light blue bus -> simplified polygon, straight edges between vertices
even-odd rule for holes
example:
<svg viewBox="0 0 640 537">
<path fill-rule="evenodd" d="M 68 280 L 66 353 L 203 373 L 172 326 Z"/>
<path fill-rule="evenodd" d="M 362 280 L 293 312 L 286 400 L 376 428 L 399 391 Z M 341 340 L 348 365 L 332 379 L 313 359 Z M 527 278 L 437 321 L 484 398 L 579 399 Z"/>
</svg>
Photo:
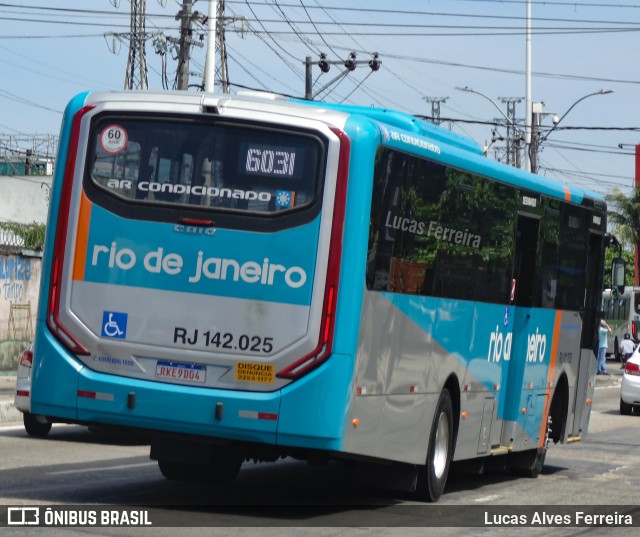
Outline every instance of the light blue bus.
<svg viewBox="0 0 640 537">
<path fill-rule="evenodd" d="M 621 361 L 620 344 L 628 333 L 635 346 L 640 340 L 640 335 L 639 331 L 640 323 L 640 287 L 627 286 L 616 294 L 615 290 L 609 289 L 605 289 L 603 293 L 602 310 L 604 319 L 612 329 L 612 333 L 607 338 L 608 343 L 607 356 L 613 356 L 617 361 Z"/>
<path fill-rule="evenodd" d="M 476 143 L 409 115 L 389 110 L 289 100 L 274 96 L 167 93 L 81 93 L 68 104 L 63 120 L 47 230 L 29 412 L 47 420 L 145 431 L 152 438 L 151 455 L 166 478 L 231 482 L 245 461 L 274 461 L 287 456 L 310 461 L 350 460 L 358 467 L 379 468 L 389 486 L 415 491 L 418 498 L 434 502 L 442 495 L 451 463 L 498 461 L 519 473 L 536 477 L 543 466 L 548 443 L 578 441 L 587 431 L 596 373 L 594 337 L 601 297 L 607 206 L 597 195 L 488 160 Z"/>
</svg>

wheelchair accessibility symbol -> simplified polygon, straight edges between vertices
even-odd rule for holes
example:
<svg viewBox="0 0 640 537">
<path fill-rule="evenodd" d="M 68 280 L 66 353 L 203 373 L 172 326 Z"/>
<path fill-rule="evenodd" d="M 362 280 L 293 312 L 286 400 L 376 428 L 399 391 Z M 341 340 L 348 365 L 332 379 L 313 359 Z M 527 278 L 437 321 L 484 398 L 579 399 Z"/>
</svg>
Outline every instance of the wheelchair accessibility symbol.
<svg viewBox="0 0 640 537">
<path fill-rule="evenodd" d="M 104 311 L 102 321 L 102 330 L 101 335 L 104 337 L 124 339 L 126 337 L 128 314 L 118 312 Z"/>
</svg>

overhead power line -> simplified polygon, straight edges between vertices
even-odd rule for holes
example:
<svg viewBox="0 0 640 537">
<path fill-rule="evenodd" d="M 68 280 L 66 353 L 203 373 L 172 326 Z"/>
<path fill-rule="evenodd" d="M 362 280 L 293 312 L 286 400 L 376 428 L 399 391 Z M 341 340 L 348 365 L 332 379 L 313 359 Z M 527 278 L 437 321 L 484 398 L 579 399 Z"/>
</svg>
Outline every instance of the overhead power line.
<svg viewBox="0 0 640 537">
<path fill-rule="evenodd" d="M 367 15 L 377 14 L 386 16 L 383 22 L 376 22 L 352 20 L 339 23 L 342 27 L 419 28 L 447 29 L 517 30 L 522 33 L 522 22 L 527 19 L 522 16 L 468 13 L 437 12 L 429 11 L 382 9 L 367 9 Z M 300 35 L 302 40 L 307 36 L 292 25 L 297 24 L 314 27 L 310 34 L 320 34 L 319 30 L 324 26 L 332 26 L 336 23 L 329 11 L 347 11 L 361 13 L 362 9 L 335 6 L 305 5 L 301 0 L 300 5 L 292 4 L 251 2 L 253 6 L 261 5 L 272 7 L 281 18 L 275 19 L 255 16 L 251 22 L 272 23 L 285 23 L 291 28 L 291 32 Z M 605 31 L 626 30 L 633 31 L 639 27 L 640 23 L 628 20 L 613 20 L 574 18 L 542 17 L 531 17 L 532 22 L 548 24 L 544 26 L 537 24 L 533 31 Z M 0 3 L 0 7 L 31 9 L 45 12 L 33 14 L 38 17 L 49 16 L 61 16 L 66 20 L 35 19 L 34 17 L 22 18 L 4 18 L 11 20 L 60 24 L 91 24 L 85 21 L 79 22 L 70 21 L 68 17 L 83 18 L 98 16 L 100 21 L 93 24 L 103 24 L 105 15 L 113 17 L 118 15 L 103 10 L 73 9 L 50 7 L 22 6 Z M 306 17 L 299 20 L 293 19 L 285 14 L 282 8 L 287 7 L 299 8 L 301 4 L 304 9 Z M 434 18 L 456 18 L 473 20 L 473 24 L 439 24 L 433 22 Z M 514 21 L 514 25 L 507 26 L 503 24 L 490 26 L 479 26 L 476 20 Z M 329 17 L 329 21 L 313 20 L 308 11 L 320 9 Z M 387 16 L 400 16 L 409 18 L 410 22 L 392 22 Z M 174 18 L 164 13 L 147 13 L 148 18 Z M 29 15 L 23 11 L 14 11 L 10 9 L 0 11 L 8 14 Z M 416 23 L 416 17 L 428 17 L 428 23 Z M 559 26 L 560 24 L 585 25 L 591 26 Z M 615 28 L 621 26 L 625 28 Z"/>
<path fill-rule="evenodd" d="M 527 18 L 522 15 L 499 15 L 491 13 L 458 13 L 450 11 L 434 11 L 399 9 L 389 9 L 368 7 L 366 11 L 371 14 L 436 17 L 508 20 L 522 21 Z M 277 2 L 277 0 L 251 1 L 252 5 L 257 7 L 261 6 L 280 9 L 285 8 L 303 8 L 305 12 L 316 11 L 320 10 L 327 14 L 331 12 L 347 12 L 362 13 L 362 8 L 358 7 L 319 5 L 306 5 L 301 0 L 297 3 L 293 2 Z M 72 14 L 79 15 L 104 15 L 113 16 L 113 12 L 102 10 L 57 7 L 51 6 L 34 6 L 0 2 L 0 8 L 41 11 L 46 13 L 55 14 L 59 13 L 67 15 Z M 628 21 L 615 21 L 575 18 L 544 17 L 534 16 L 530 18 L 534 22 L 571 22 L 607 24 L 634 24 Z M 568 2 L 564 3 L 544 1 L 537 7 L 572 6 L 640 9 L 640 5 L 624 4 L 589 4 Z M 149 13 L 149 17 L 158 17 L 173 18 L 171 14 L 159 13 Z M 227 0 L 227 4 L 235 4 L 242 5 L 246 4 L 246 0 Z M 495 0 L 495 3 L 505 4 L 512 3 L 525 3 L 525 0 L 518 2 L 510 2 L 502 0 Z M 477 4 L 483 2 L 491 4 L 492 0 L 467 0 Z M 466 0 L 450 0 L 462 2 Z M 21 11 L 17 13 L 25 13 Z"/>
<path fill-rule="evenodd" d="M 569 7 L 573 8 L 577 7 L 616 8 L 635 8 L 640 9 L 640 4 L 620 4 L 598 3 L 573 2 L 571 1 L 561 1 L 545 0 L 538 3 L 546 6 Z M 477 3 L 481 2 L 488 3 L 511 4 L 525 4 L 527 0 L 448 0 L 452 2 L 467 2 Z"/>
</svg>

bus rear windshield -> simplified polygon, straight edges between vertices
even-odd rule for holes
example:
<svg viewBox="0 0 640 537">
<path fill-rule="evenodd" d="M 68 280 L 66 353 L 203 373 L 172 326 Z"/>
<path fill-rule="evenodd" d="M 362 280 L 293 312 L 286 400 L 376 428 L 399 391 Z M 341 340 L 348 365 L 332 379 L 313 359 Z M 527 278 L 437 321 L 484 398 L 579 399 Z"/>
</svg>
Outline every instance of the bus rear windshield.
<svg viewBox="0 0 640 537">
<path fill-rule="evenodd" d="M 179 119 L 126 118 L 110 116 L 99 118 L 94 124 L 92 131 L 90 176 L 95 185 L 118 198 L 134 202 L 231 211 L 245 211 L 264 214 L 292 210 L 311 205 L 319 195 L 324 145 L 319 138 L 306 132 L 276 129 L 243 124 L 209 123 Z"/>
</svg>

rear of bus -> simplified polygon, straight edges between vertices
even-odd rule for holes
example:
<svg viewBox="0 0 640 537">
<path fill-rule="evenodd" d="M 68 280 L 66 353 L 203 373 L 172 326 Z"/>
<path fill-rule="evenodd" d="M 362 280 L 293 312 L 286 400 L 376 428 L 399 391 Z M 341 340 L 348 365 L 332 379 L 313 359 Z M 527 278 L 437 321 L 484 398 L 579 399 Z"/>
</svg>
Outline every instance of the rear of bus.
<svg viewBox="0 0 640 537">
<path fill-rule="evenodd" d="M 340 450 L 352 369 L 353 349 L 340 348 L 334 337 L 345 204 L 349 141 L 339 128 L 304 114 L 293 105 L 281 111 L 277 103 L 184 94 L 95 93 L 78 95 L 69 105 L 64 117 L 48 227 L 35 353 L 31 412 L 57 421 L 126 427 L 165 434 L 166 441 L 153 443 L 152 456 L 165 464 L 166 475 L 185 467 L 179 461 L 208 461 L 217 447 L 256 458 L 275 458 L 285 449 Z M 333 124 L 345 121 L 334 113 Z"/>
<path fill-rule="evenodd" d="M 628 333 L 635 345 L 640 341 L 640 288 L 631 286 L 626 286 L 622 294 L 615 297 L 611 289 L 607 289 L 603 292 L 602 299 L 602 305 L 603 319 L 612 327 L 612 332 L 608 338 L 608 344 L 607 355 L 613 355 L 617 361 L 621 360 L 620 353 L 620 344 Z"/>
</svg>

